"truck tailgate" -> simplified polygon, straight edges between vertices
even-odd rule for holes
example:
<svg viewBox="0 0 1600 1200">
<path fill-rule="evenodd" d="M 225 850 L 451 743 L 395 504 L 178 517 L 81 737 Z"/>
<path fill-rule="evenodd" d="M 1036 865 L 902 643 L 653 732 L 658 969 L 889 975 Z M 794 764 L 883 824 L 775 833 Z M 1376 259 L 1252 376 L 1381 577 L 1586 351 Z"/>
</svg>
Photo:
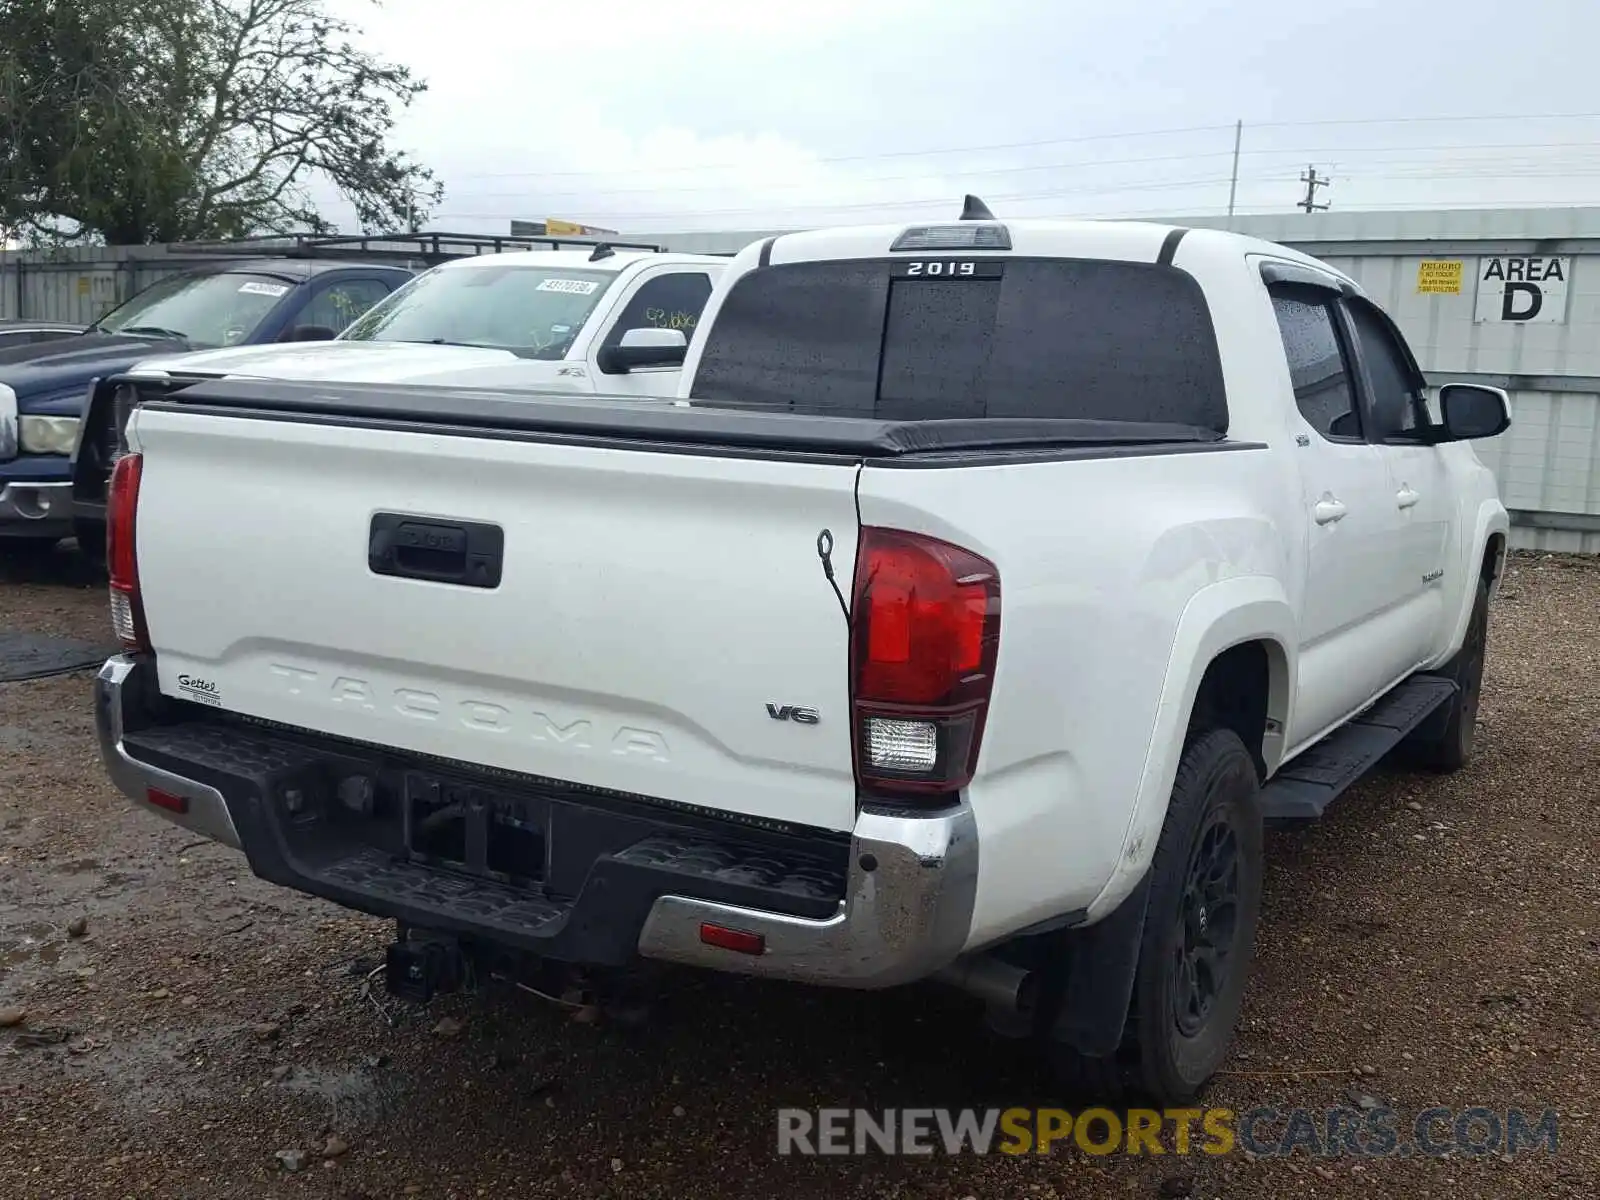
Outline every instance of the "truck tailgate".
<svg viewBox="0 0 1600 1200">
<path fill-rule="evenodd" d="M 164 694 L 315 731 L 501 769 L 794 824 L 846 831 L 856 819 L 848 698 L 848 627 L 816 554 L 819 531 L 831 529 L 841 586 L 848 586 L 857 541 L 854 462 L 786 461 L 238 417 L 157 407 L 141 408 L 129 439 L 146 454 L 138 510 L 137 557 L 148 624 Z M 375 515 L 394 514 L 444 526 L 476 521 L 503 530 L 503 575 L 495 588 L 385 575 L 368 568 Z M 790 719 L 797 707 L 816 711 L 817 721 Z"/>
</svg>

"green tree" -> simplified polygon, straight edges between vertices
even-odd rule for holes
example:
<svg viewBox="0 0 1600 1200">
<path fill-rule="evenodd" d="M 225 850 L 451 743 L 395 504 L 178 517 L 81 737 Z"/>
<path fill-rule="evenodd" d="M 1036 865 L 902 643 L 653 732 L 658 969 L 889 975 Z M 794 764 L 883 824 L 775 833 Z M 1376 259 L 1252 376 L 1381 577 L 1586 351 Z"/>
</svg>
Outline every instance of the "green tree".
<svg viewBox="0 0 1600 1200">
<path fill-rule="evenodd" d="M 318 177 L 332 183 L 353 206 L 362 229 L 391 231 L 423 217 L 443 193 L 431 173 L 389 145 L 396 118 L 425 87 L 406 68 L 379 60 L 356 45 L 354 26 L 327 13 L 321 0 L 0 0 L 0 229 L 41 240 L 97 239 L 120 244 L 198 239 L 329 228 L 311 200 L 308 185 Z"/>
</svg>

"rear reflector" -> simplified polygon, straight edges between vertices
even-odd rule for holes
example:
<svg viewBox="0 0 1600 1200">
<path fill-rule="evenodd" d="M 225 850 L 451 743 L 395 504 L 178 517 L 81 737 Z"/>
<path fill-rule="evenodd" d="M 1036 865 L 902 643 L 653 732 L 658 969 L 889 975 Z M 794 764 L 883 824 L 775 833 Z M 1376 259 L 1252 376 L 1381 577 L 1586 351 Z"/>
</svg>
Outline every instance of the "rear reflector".
<svg viewBox="0 0 1600 1200">
<path fill-rule="evenodd" d="M 186 814 L 188 810 L 188 802 L 187 798 L 154 788 L 148 788 L 147 793 L 147 801 L 154 806 L 179 814 Z"/>
<path fill-rule="evenodd" d="M 700 940 L 706 944 L 739 953 L 758 956 L 763 954 L 765 949 L 765 940 L 763 935 L 733 929 L 710 923 L 703 923 L 700 927 Z"/>
</svg>

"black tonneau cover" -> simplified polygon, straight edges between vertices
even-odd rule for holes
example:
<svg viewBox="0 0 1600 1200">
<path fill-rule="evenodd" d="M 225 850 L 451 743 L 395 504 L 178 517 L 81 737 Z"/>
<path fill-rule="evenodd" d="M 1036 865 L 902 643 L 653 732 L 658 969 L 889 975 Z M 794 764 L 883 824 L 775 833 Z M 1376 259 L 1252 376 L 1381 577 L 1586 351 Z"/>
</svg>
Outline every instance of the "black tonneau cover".
<svg viewBox="0 0 1600 1200">
<path fill-rule="evenodd" d="M 431 385 L 292 382 L 228 379 L 204 381 L 145 403 L 152 408 L 208 409 L 235 415 L 395 428 L 492 432 L 548 437 L 880 458 L 930 453 L 1060 447 L 1191 445 L 1222 443 L 1226 438 L 1216 431 L 1188 425 L 1065 419 L 956 419 L 909 421 L 745 411 L 700 403 L 508 389 L 462 389 Z"/>
</svg>

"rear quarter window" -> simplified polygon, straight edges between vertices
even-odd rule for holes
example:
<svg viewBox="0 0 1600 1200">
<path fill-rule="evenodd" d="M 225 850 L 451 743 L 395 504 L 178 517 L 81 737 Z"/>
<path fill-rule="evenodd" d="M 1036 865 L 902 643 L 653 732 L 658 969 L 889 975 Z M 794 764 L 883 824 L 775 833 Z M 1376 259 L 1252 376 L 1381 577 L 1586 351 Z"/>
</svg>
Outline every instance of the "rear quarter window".
<svg viewBox="0 0 1600 1200">
<path fill-rule="evenodd" d="M 900 420 L 955 418 L 1071 418 L 1139 422 L 1175 422 L 1226 432 L 1229 417 L 1214 332 L 1204 293 L 1192 276 L 1173 267 L 1093 260 L 987 258 L 975 277 L 904 277 L 905 258 L 887 259 L 783 264 L 753 270 L 735 281 L 709 328 L 691 393 L 693 399 L 720 406 Z"/>
</svg>

